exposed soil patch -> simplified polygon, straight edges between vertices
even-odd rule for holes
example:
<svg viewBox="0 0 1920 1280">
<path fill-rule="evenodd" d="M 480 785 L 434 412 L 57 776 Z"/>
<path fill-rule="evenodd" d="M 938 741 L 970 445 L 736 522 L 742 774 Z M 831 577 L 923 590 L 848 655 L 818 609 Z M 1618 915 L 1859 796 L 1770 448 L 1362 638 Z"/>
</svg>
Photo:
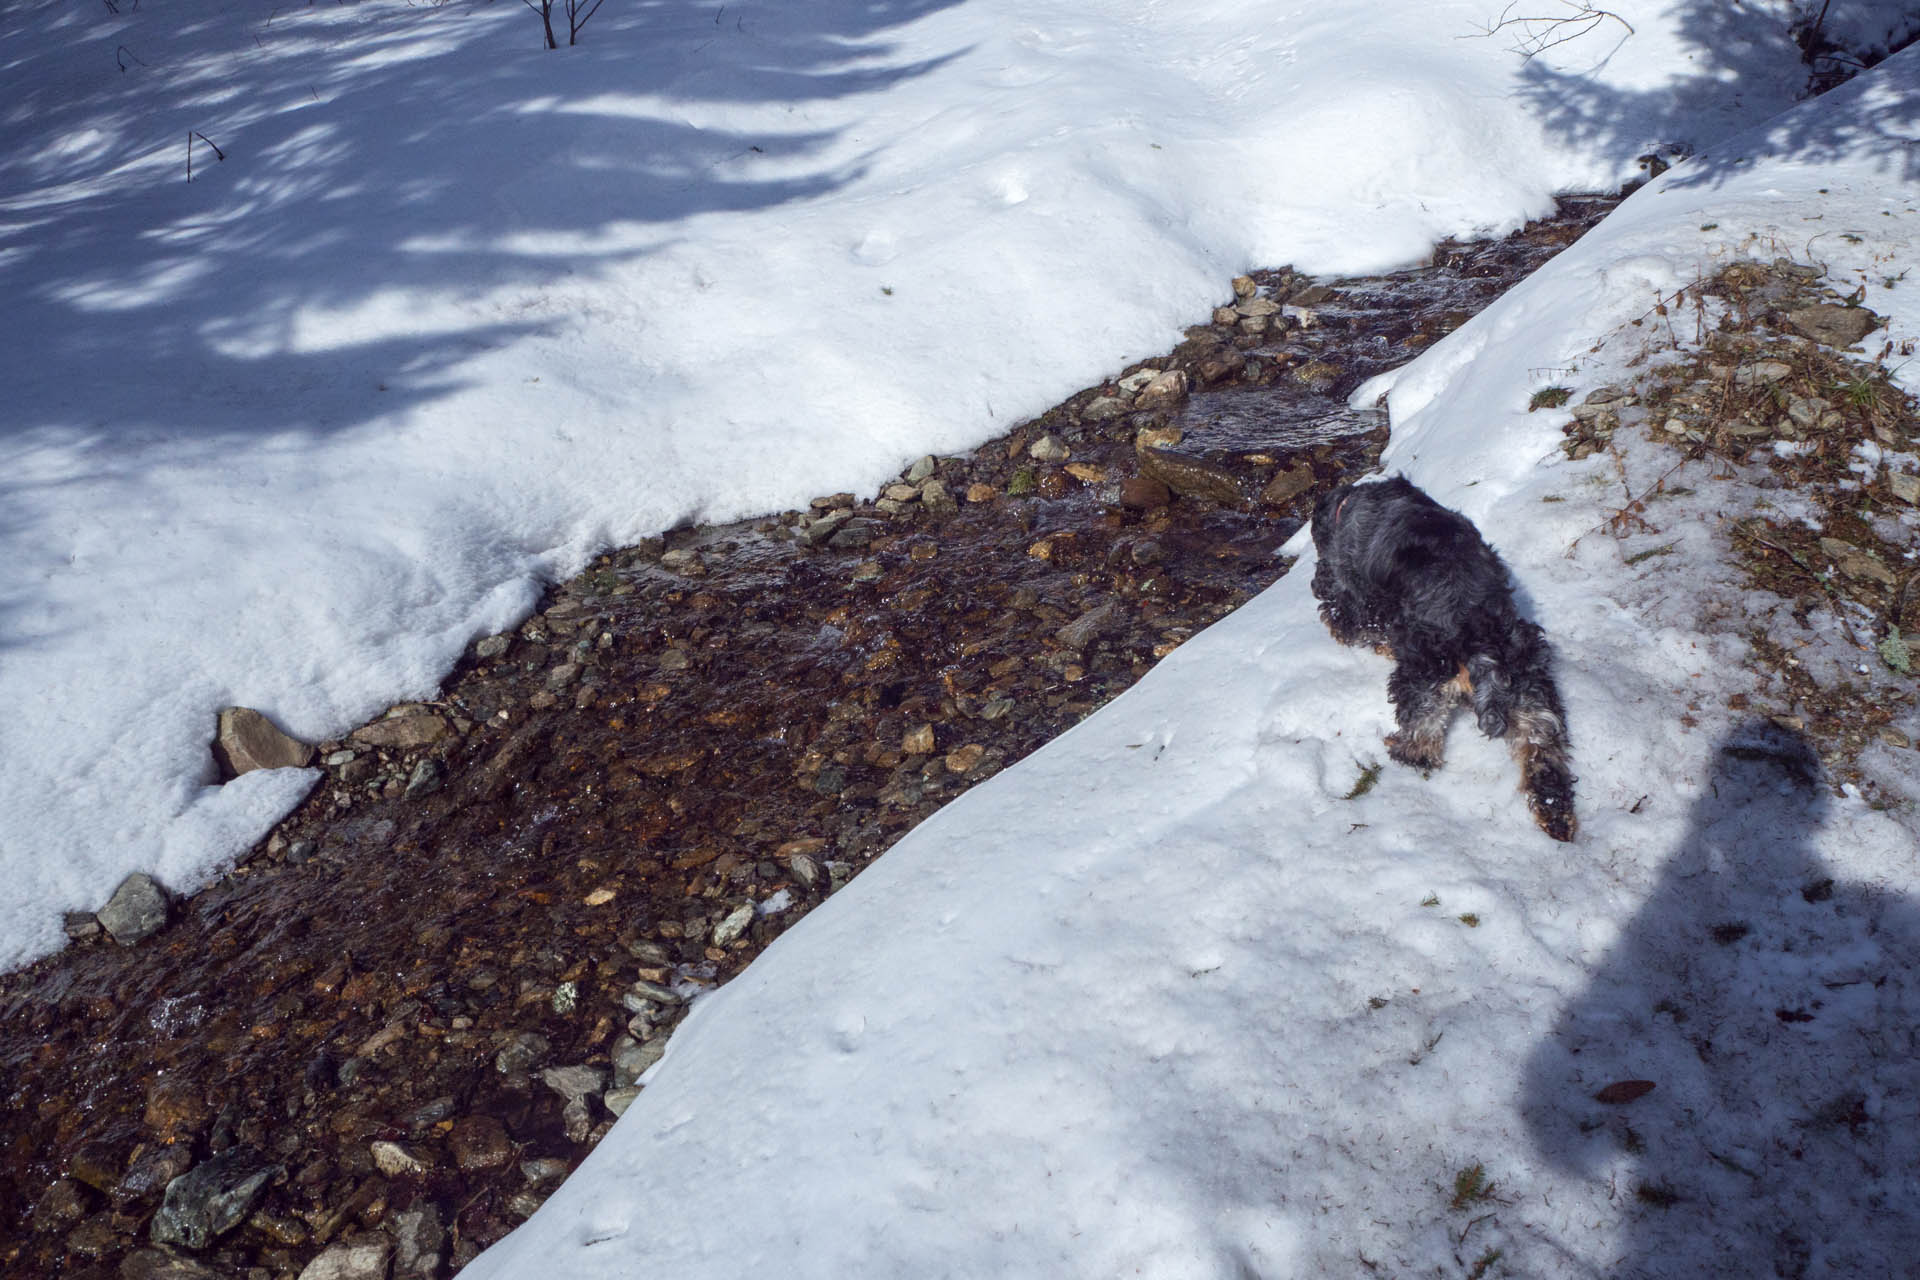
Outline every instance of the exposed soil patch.
<svg viewBox="0 0 1920 1280">
<path fill-rule="evenodd" d="M 1432 266 L 1380 278 L 1315 282 L 1286 270 L 1255 273 L 1171 354 L 1130 368 L 968 456 L 921 460 L 876 496 L 834 495 L 768 521 L 685 531 L 610 555 L 555 591 L 517 632 L 478 641 L 433 702 L 406 706 L 319 750 L 325 781 L 230 877 L 173 907 L 168 925 L 133 949 L 107 942 L 92 916 L 71 919 L 69 951 L 0 981 L 0 1060 L 13 1132 L 0 1166 L 0 1268 L 22 1275 L 287 1277 L 321 1256 L 402 1276 L 443 1276 L 526 1217 L 605 1132 L 696 992 L 729 979 L 773 938 L 932 811 L 1079 721 L 1134 682 L 1183 640 L 1271 583 L 1286 567 L 1274 554 L 1324 488 L 1373 465 L 1386 434 L 1384 416 L 1346 409 L 1349 390 L 1455 327 L 1601 218 L 1611 202 L 1588 198 L 1504 241 L 1443 245 Z"/>
</svg>

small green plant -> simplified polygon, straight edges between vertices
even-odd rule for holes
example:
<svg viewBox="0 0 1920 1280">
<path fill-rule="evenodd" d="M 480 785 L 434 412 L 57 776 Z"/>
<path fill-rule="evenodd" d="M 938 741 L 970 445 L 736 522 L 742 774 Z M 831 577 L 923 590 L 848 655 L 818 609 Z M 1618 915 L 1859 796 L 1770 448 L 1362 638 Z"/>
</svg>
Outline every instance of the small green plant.
<svg viewBox="0 0 1920 1280">
<path fill-rule="evenodd" d="M 1549 409 L 1563 407 L 1571 398 L 1573 389 L 1563 386 L 1549 386 L 1536 391 L 1529 400 L 1528 411 L 1533 412 L 1544 408 Z"/>
<path fill-rule="evenodd" d="M 1477 1162 L 1457 1172 L 1453 1182 L 1453 1195 L 1449 1205 L 1452 1210 L 1460 1211 L 1475 1203 L 1491 1198 L 1495 1185 L 1487 1180 L 1485 1166 Z"/>
<path fill-rule="evenodd" d="M 1382 772 L 1381 764 L 1373 763 L 1363 767 L 1362 772 L 1344 799 L 1354 800 L 1368 793 L 1375 785 Z"/>
</svg>

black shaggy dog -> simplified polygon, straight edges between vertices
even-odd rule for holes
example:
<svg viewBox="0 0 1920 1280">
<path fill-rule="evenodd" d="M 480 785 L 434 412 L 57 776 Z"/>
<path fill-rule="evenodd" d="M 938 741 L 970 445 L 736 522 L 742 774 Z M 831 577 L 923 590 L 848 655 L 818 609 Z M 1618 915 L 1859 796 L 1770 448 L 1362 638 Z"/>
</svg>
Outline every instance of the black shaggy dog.
<svg viewBox="0 0 1920 1280">
<path fill-rule="evenodd" d="M 1442 766 L 1448 723 L 1456 706 L 1470 702 L 1482 733 L 1508 740 L 1520 767 L 1530 809 L 1538 825 L 1556 840 L 1572 840 L 1576 827 L 1563 706 L 1551 674 L 1551 654 L 1540 627 L 1516 613 L 1507 568 L 1465 517 L 1438 504 L 1401 476 L 1380 482 L 1344 486 L 1327 493 L 1317 504 L 1311 529 L 1319 558 L 1311 585 L 1323 620 L 1340 644 L 1371 644 L 1396 662 L 1387 686 L 1399 729 L 1385 741 L 1392 759 L 1428 771 Z"/>
</svg>

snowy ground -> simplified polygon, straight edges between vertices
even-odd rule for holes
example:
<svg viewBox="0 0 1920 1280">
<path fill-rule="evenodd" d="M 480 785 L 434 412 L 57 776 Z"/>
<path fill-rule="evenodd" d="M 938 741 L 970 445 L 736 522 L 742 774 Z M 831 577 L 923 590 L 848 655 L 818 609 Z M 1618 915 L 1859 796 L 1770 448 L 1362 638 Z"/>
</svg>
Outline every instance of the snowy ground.
<svg viewBox="0 0 1920 1280">
<path fill-rule="evenodd" d="M 544 53 L 534 16 L 518 3 L 272 5 L 264 0 L 209 0 L 193 9 L 17 1 L 0 9 L 9 103 L 0 114 L 0 282 L 13 334 L 0 355 L 0 830 L 0 965 L 57 947 L 59 910 L 95 908 L 135 868 L 186 890 L 215 875 L 311 785 L 302 772 L 262 772 L 218 788 L 207 745 L 220 706 L 249 704 L 308 740 L 338 734 L 394 701 L 428 694 L 468 639 L 515 622 L 546 581 L 599 550 L 691 519 L 741 517 L 880 482 L 909 457 L 974 445 L 1139 355 L 1164 350 L 1251 265 L 1353 270 L 1411 262 L 1443 234 L 1509 227 L 1548 208 L 1552 191 L 1614 185 L 1652 142 L 1703 142 L 1781 107 L 1801 75 L 1777 4 L 1624 4 L 1632 40 L 1614 23 L 1529 64 L 1476 31 L 1492 16 L 1484 0 L 1326 4 L 1060 2 L 608 4 L 572 50 Z M 1886 6 L 1856 6 L 1848 30 L 1887 25 Z"/>
<path fill-rule="evenodd" d="M 1912 1030 L 1920 1001 L 1920 880 L 1912 806 L 1883 812 L 1802 784 L 1793 739 L 1730 720 L 1725 698 L 1755 687 L 1732 619 L 1768 611 L 1720 562 L 1719 516 L 1754 497 L 1696 468 L 1694 495 L 1659 516 L 1679 552 L 1634 566 L 1601 525 L 1620 491 L 1611 459 L 1563 460 L 1556 415 L 1526 412 L 1530 392 L 1550 381 L 1588 389 L 1630 377 L 1652 303 L 1734 255 L 1812 255 L 1839 281 L 1864 280 L 1896 343 L 1920 336 L 1920 289 L 1884 282 L 1920 254 L 1920 50 L 1805 109 L 1670 173 L 1508 297 L 1389 381 L 1396 435 L 1386 458 L 1490 530 L 1558 646 L 1581 778 L 1579 842 L 1553 845 L 1529 825 L 1504 754 L 1459 725 L 1449 768 L 1429 781 L 1389 765 L 1369 794 L 1346 799 L 1389 723 L 1381 659 L 1333 645 L 1315 618 L 1304 565 L 1082 726 L 927 822 L 692 1013 L 623 1121 L 543 1210 L 465 1274 L 874 1276 L 1899 1275 L 1920 1244 L 1920 1092 Z M 1909 750 L 1870 761 L 1886 784 L 1920 798 L 1920 760 Z M 1628 1104 L 1594 1100 L 1607 1084 L 1653 1082 Z M 1863 685 L 1900 679 L 1860 654 Z M 1627 446 L 1630 466 L 1653 463 L 1645 441 Z"/>
<path fill-rule="evenodd" d="M 1202 3 L 609 6 L 574 52 L 537 54 L 524 7 L 206 4 L 197 16 L 16 3 L 0 14 L 11 101 L 0 118 L 0 274 L 17 335 L 0 353 L 0 859 L 15 887 L 0 917 L 0 960 L 51 949 L 58 908 L 92 906 L 136 866 L 185 886 L 208 876 L 299 796 L 298 773 L 211 787 L 204 745 L 218 706 L 242 701 L 315 738 L 432 685 L 469 636 L 514 621 L 538 582 L 611 541 L 875 483 L 909 455 L 966 446 L 1173 337 L 1250 264 L 1350 270 L 1414 260 L 1436 235 L 1516 224 L 1560 189 L 1612 184 L 1652 142 L 1708 141 L 1784 105 L 1795 67 L 1766 5 L 1623 4 L 1634 36 L 1602 30 L 1529 65 L 1466 33 L 1491 16 L 1481 3 Z M 1534 387 L 1621 379 L 1652 301 L 1732 255 L 1784 253 L 1878 283 L 1916 258 L 1920 63 L 1912 56 L 1665 176 L 1544 272 L 1391 380 L 1391 464 L 1483 523 L 1559 647 L 1581 778 L 1582 838 L 1562 848 L 1528 824 L 1503 753 L 1463 729 L 1433 781 L 1389 767 L 1369 794 L 1347 800 L 1387 725 L 1383 662 L 1328 640 L 1297 571 L 1067 737 L 942 811 L 693 1012 L 624 1121 L 537 1216 L 478 1262 L 472 1275 L 1358 1275 L 1485 1274 L 1896 1274 L 1919 1243 L 1912 813 L 1815 798 L 1713 711 L 1748 678 L 1712 618 L 1753 603 L 1716 577 L 1711 537 L 1634 568 L 1596 526 L 1617 483 L 1606 458 L 1564 463 L 1553 417 L 1524 412 Z M 1914 283 L 1871 290 L 1901 340 L 1920 333 Z M 1593 1103 L 1596 1089 L 1629 1078 L 1658 1086 L 1626 1108 Z M 182 180 L 189 129 L 228 151 Z M 1702 530 L 1729 494 L 1702 480 L 1693 503 Z M 1448 1204 L 1475 1164 L 1492 1186 Z"/>
</svg>

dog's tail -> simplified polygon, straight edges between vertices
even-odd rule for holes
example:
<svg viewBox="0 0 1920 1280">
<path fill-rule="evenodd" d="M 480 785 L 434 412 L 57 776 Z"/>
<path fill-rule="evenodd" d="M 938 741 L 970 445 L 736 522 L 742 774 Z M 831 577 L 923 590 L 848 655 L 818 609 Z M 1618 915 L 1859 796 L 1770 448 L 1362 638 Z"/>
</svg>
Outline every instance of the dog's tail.
<svg viewBox="0 0 1920 1280">
<path fill-rule="evenodd" d="M 1538 625 L 1521 619 L 1509 634 L 1492 641 L 1465 664 L 1477 723 L 1486 736 L 1507 739 L 1518 764 L 1530 811 L 1540 828 L 1556 840 L 1571 841 L 1578 829 L 1573 803 L 1575 776 L 1571 773 L 1564 709 L 1551 672 L 1551 652 Z"/>
</svg>

